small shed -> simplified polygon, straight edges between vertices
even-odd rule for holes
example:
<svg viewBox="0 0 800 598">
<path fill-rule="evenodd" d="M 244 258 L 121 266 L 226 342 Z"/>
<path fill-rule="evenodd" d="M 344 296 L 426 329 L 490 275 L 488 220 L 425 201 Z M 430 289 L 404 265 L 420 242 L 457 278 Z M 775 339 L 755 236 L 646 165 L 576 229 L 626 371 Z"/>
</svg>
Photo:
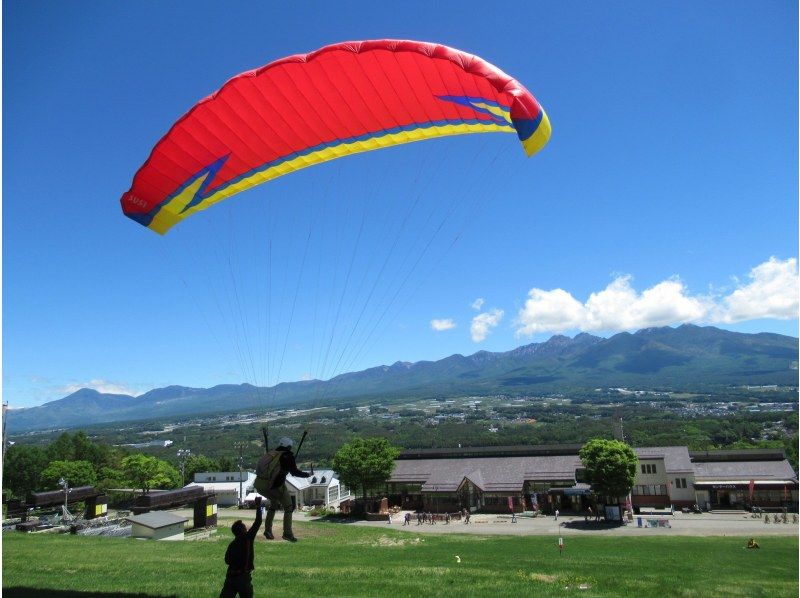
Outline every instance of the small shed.
<svg viewBox="0 0 800 598">
<path fill-rule="evenodd" d="M 184 525 L 189 519 L 185 517 L 181 517 L 169 512 L 159 511 L 155 511 L 129 517 L 126 519 L 132 523 L 131 537 L 136 538 L 162 540 L 183 540 L 184 536 Z"/>
</svg>

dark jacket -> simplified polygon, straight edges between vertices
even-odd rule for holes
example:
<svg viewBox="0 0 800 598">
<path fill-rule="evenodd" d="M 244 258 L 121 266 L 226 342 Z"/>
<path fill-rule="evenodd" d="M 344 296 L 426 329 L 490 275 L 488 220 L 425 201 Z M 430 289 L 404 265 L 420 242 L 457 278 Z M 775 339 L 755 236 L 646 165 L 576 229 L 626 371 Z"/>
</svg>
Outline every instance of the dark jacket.
<svg viewBox="0 0 800 598">
<path fill-rule="evenodd" d="M 276 450 L 280 452 L 280 470 L 273 483 L 272 488 L 276 489 L 285 484 L 286 475 L 290 473 L 294 476 L 301 478 L 307 478 L 311 476 L 311 474 L 299 470 L 296 463 L 294 455 L 289 448 L 279 447 Z"/>
<path fill-rule="evenodd" d="M 228 566 L 227 576 L 232 576 L 239 575 L 250 572 L 254 570 L 254 542 L 262 521 L 262 509 L 258 508 L 254 522 L 250 529 L 244 535 L 236 537 L 229 545 L 226 551 L 225 557 L 225 561 Z"/>
</svg>

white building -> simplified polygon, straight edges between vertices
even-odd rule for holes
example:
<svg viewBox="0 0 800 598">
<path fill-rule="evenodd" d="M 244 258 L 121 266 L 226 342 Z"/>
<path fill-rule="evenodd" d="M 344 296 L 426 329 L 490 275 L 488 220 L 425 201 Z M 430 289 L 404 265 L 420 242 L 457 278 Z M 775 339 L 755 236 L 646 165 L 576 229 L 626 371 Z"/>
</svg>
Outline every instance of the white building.
<svg viewBox="0 0 800 598">
<path fill-rule="evenodd" d="M 172 513 L 164 511 L 154 511 L 125 518 L 132 523 L 131 537 L 139 539 L 170 540 L 184 540 L 184 526 L 188 518 L 178 516 Z"/>
<path fill-rule="evenodd" d="M 298 507 L 305 506 L 315 506 L 338 507 L 342 501 L 352 498 L 350 490 L 340 482 L 333 470 L 316 470 L 310 478 L 298 478 L 288 474 L 286 480 L 288 490 L 295 500 Z"/>
<path fill-rule="evenodd" d="M 309 507 L 314 506 L 337 507 L 344 501 L 352 498 L 350 490 L 338 480 L 334 470 L 316 470 L 310 478 L 299 478 L 289 474 L 286 478 L 286 486 L 297 507 Z M 249 506 L 253 503 L 258 494 L 253 490 L 245 497 L 245 501 Z"/>
<path fill-rule="evenodd" d="M 244 502 L 246 496 L 254 491 L 255 473 L 246 471 L 236 472 L 204 472 L 195 474 L 194 481 L 185 487 L 200 486 L 206 492 L 213 492 L 217 497 L 217 505 L 222 506 L 236 506 Z"/>
</svg>

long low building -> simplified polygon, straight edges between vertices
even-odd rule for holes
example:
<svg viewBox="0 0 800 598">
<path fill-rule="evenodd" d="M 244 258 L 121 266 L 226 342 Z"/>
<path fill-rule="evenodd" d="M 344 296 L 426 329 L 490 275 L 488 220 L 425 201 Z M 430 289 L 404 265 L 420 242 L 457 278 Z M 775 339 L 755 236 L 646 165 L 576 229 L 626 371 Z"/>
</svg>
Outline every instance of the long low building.
<svg viewBox="0 0 800 598">
<path fill-rule="evenodd" d="M 552 445 L 546 446 L 477 447 L 404 451 L 398 458 L 388 485 L 389 503 L 410 509 L 423 509 L 438 512 L 467 508 L 472 511 L 501 512 L 535 510 L 584 512 L 591 503 L 589 486 L 585 483 L 582 464 L 578 455 L 580 445 Z M 687 447 L 635 447 L 639 462 L 631 499 L 633 507 L 678 508 L 698 505 L 704 508 L 787 507 L 797 509 L 798 478 L 781 450 L 754 450 L 690 452 Z"/>
<path fill-rule="evenodd" d="M 783 451 L 768 449 L 749 451 L 714 451 L 690 453 L 693 459 L 695 471 L 694 484 L 698 504 L 709 507 L 732 508 L 753 506 L 764 507 L 791 506 L 796 508 L 798 500 L 797 493 L 798 480 L 796 474 L 787 460 L 783 459 Z"/>
<path fill-rule="evenodd" d="M 205 492 L 212 492 L 217 495 L 218 506 L 236 506 L 242 503 L 246 495 L 252 492 L 256 477 L 255 472 L 241 471 L 231 472 L 201 472 L 195 473 L 193 482 L 185 486 L 188 487 L 201 486 Z"/>
</svg>

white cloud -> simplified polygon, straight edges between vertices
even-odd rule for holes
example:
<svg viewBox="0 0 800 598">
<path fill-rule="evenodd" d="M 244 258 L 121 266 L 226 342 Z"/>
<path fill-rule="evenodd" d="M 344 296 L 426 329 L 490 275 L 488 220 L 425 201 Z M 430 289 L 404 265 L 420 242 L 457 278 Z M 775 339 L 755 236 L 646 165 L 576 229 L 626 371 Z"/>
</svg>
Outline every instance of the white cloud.
<svg viewBox="0 0 800 598">
<path fill-rule="evenodd" d="M 101 393 L 116 394 L 121 394 L 135 396 L 142 394 L 145 390 L 132 387 L 128 385 L 108 381 L 100 379 L 94 379 L 88 382 L 76 383 L 70 383 L 59 388 L 59 392 L 66 396 L 75 392 L 83 388 L 88 388 L 93 389 Z"/>
<path fill-rule="evenodd" d="M 529 297 L 517 318 L 517 336 L 530 335 L 539 332 L 549 331 L 558 332 L 575 328 L 582 328 L 584 323 L 584 306 L 568 293 L 562 289 L 556 289 L 549 291 L 535 288 L 530 290 Z"/>
<path fill-rule="evenodd" d="M 471 307 L 476 310 L 480 310 L 484 304 L 485 302 L 484 298 L 477 298 L 476 300 L 472 302 Z"/>
<path fill-rule="evenodd" d="M 729 323 L 759 318 L 793 319 L 798 317 L 798 294 L 800 290 L 797 259 L 793 258 L 782 261 L 772 256 L 768 261 L 753 268 L 749 274 L 750 283 L 739 287 L 724 299 L 721 321 Z"/>
<path fill-rule="evenodd" d="M 456 327 L 456 324 L 453 319 L 432 319 L 430 322 L 430 326 L 433 330 L 438 331 L 444 331 L 452 329 Z"/>
<path fill-rule="evenodd" d="M 479 314 L 473 318 L 470 327 L 471 337 L 474 342 L 481 342 L 490 334 L 491 330 L 499 324 L 504 314 L 504 311 L 496 308 L 486 312 Z"/>
<path fill-rule="evenodd" d="M 798 317 L 798 277 L 797 260 L 793 258 L 782 261 L 773 257 L 753 269 L 749 275 L 750 283 L 742 284 L 728 295 L 692 295 L 682 281 L 676 277 L 665 280 L 641 292 L 634 290 L 631 276 L 619 275 L 603 290 L 592 293 L 584 304 L 563 289 L 546 290 L 534 288 L 529 291 L 528 297 L 515 322 L 517 336 L 528 336 L 541 332 L 563 332 L 569 330 L 604 331 L 618 331 L 685 323 L 729 323 L 758 318 L 794 319 Z"/>
</svg>

